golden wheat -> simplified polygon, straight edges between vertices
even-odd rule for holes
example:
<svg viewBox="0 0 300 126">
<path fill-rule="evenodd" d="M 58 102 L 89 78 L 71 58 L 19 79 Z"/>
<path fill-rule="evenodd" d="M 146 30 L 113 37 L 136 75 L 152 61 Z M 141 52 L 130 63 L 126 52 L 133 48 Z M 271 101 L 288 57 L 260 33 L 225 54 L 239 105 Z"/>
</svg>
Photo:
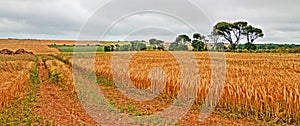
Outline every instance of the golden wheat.
<svg viewBox="0 0 300 126">
<path fill-rule="evenodd" d="M 70 93 L 75 93 L 74 84 L 73 79 L 72 72 L 69 66 L 61 61 L 60 61 L 56 59 L 51 59 L 53 60 L 48 60 L 45 62 L 47 67 L 49 71 L 50 77 L 49 79 L 53 81 L 54 78 L 55 83 L 57 83 L 61 86 L 66 90 L 72 92 Z"/>
<path fill-rule="evenodd" d="M 300 91 L 299 87 L 300 81 L 300 56 L 296 54 L 274 54 L 262 53 L 258 54 L 254 53 L 225 53 L 226 59 L 226 79 L 223 92 L 218 104 L 218 109 L 225 111 L 242 114 L 244 116 L 249 116 L 252 118 L 269 122 L 296 124 L 300 122 Z M 112 72 L 113 56 L 121 62 L 129 59 L 129 71 L 120 74 L 129 75 L 130 79 L 137 88 L 144 89 L 148 88 L 151 84 L 150 78 L 148 78 L 152 69 L 159 67 L 166 72 L 166 86 L 163 92 L 174 98 L 179 90 L 183 90 L 188 93 L 190 88 L 180 89 L 182 74 L 180 70 L 180 65 L 189 66 L 188 62 L 184 61 L 179 64 L 179 63 L 174 56 L 167 52 L 153 52 L 138 52 L 130 58 L 127 53 L 97 53 L 95 61 L 95 71 L 97 75 L 111 80 L 113 79 L 126 84 L 128 80 L 125 76 L 117 76 L 117 78 L 113 78 Z M 198 63 L 198 68 L 188 68 L 191 69 L 199 69 L 200 73 L 200 86 L 198 87 L 198 91 L 196 101 L 197 104 L 203 104 L 210 87 L 211 77 L 211 63 L 209 53 L 203 53 L 194 53 Z M 62 55 L 63 58 L 70 62 L 73 61 L 70 53 L 69 55 Z M 87 64 L 80 64 L 87 70 L 92 70 L 92 67 Z M 84 58 L 78 59 L 76 61 L 84 60 Z M 178 52 L 181 53 L 189 53 L 187 52 Z M 185 60 L 189 60 L 187 57 Z M 113 67 L 119 67 L 118 65 Z"/>
<path fill-rule="evenodd" d="M 10 100 L 17 96 L 19 92 L 23 89 L 26 84 L 29 83 L 30 77 L 30 73 L 32 70 L 34 65 L 34 61 L 29 61 L 34 59 L 34 56 L 12 56 L 0 55 L 1 58 L 0 63 L 0 97 L 0 106 L 3 106 L 8 104 Z"/>
<path fill-rule="evenodd" d="M 293 54 L 252 54 L 226 53 L 226 81 L 223 94 L 217 107 L 226 109 L 230 111 L 237 112 L 247 115 L 253 115 L 258 119 L 275 122 L 292 123 L 299 122 L 300 116 L 300 94 L 298 85 L 300 82 L 300 56 Z M 149 71 L 155 67 L 162 67 L 168 76 L 166 83 L 165 91 L 168 95 L 175 96 L 179 89 L 181 75 L 179 65 L 173 56 L 165 52 L 139 52 L 131 58 L 129 71 L 131 80 L 138 88 L 143 89 L 147 88 L 151 84 L 148 77 Z M 201 84 L 197 96 L 197 103 L 203 104 L 210 86 L 211 76 L 211 67 L 209 53 L 195 53 L 197 59 L 200 72 Z M 96 58 L 96 73 L 100 76 L 112 79 L 111 67 L 112 61 L 112 54 L 99 54 Z M 125 54 L 119 54 L 118 58 L 125 60 L 127 58 Z M 120 76 L 119 78 L 115 78 L 115 80 L 127 80 Z M 182 89 L 188 92 L 189 89 Z M 186 66 L 190 64 L 182 64 Z"/>
</svg>

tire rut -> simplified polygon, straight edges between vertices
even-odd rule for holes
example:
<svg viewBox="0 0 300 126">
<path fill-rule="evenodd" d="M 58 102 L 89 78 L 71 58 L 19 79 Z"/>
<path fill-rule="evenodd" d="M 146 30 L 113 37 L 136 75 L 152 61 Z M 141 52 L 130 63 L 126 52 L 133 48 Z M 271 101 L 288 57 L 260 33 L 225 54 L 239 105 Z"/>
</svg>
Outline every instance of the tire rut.
<svg viewBox="0 0 300 126">
<path fill-rule="evenodd" d="M 41 57 L 38 57 L 39 67 L 38 65 L 39 73 L 39 77 L 41 84 L 40 83 L 40 88 L 37 94 L 37 100 L 38 102 L 35 109 L 35 113 L 39 116 L 43 117 L 43 119 L 55 125 L 98 125 L 85 111 L 82 107 L 76 96 L 77 95 L 72 94 L 68 92 L 58 85 L 49 82 L 48 79 L 48 71 Z"/>
</svg>

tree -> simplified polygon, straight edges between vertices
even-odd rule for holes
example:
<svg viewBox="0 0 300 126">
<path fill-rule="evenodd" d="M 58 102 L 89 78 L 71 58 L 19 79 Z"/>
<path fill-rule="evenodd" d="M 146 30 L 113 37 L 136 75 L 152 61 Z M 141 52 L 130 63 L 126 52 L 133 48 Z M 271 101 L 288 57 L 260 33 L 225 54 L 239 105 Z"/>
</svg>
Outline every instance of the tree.
<svg viewBox="0 0 300 126">
<path fill-rule="evenodd" d="M 243 38 L 245 27 L 247 27 L 247 22 L 240 21 L 238 22 L 231 23 L 225 22 L 220 22 L 215 25 L 213 29 L 213 33 L 220 35 L 229 42 L 233 50 L 237 49 L 236 48 L 236 45 L 239 44 L 239 43 Z"/>
<path fill-rule="evenodd" d="M 158 46 L 162 44 L 163 43 L 165 42 L 161 40 L 156 40 L 156 45 Z"/>
<path fill-rule="evenodd" d="M 136 50 L 135 46 L 136 48 L 136 42 L 131 42 L 130 41 L 131 45 L 130 51 L 135 51 Z"/>
<path fill-rule="evenodd" d="M 155 45 L 156 44 L 156 40 L 157 39 L 153 38 L 149 40 L 150 45 Z"/>
<path fill-rule="evenodd" d="M 120 51 L 120 45 L 119 44 L 115 44 L 116 50 L 116 51 Z"/>
<path fill-rule="evenodd" d="M 194 33 L 193 37 L 195 41 L 196 40 L 201 39 L 202 35 L 201 37 L 201 34 L 197 33 Z"/>
<path fill-rule="evenodd" d="M 176 51 L 176 50 L 179 45 L 179 43 L 177 42 L 172 42 L 169 47 L 169 50 L 172 51 Z"/>
<path fill-rule="evenodd" d="M 111 46 L 104 46 L 104 51 L 107 52 L 112 51 L 111 48 Z"/>
<path fill-rule="evenodd" d="M 227 49 L 227 47 L 223 45 L 225 44 L 223 43 L 217 43 L 214 45 L 215 47 L 214 46 L 215 50 L 220 51 L 228 50 Z"/>
<path fill-rule="evenodd" d="M 157 49 L 155 45 L 153 48 L 153 50 L 156 50 Z"/>
<path fill-rule="evenodd" d="M 136 51 L 141 51 L 146 50 L 146 44 L 142 43 L 137 43 L 136 48 L 135 46 Z"/>
<path fill-rule="evenodd" d="M 120 51 L 130 51 L 131 49 L 131 45 L 129 44 L 124 45 L 120 46 Z"/>
<path fill-rule="evenodd" d="M 184 44 L 179 44 L 179 45 L 176 51 L 187 51 L 188 50 L 188 46 Z"/>
<path fill-rule="evenodd" d="M 162 44 L 161 44 L 156 48 L 159 50 L 165 51 L 163 50 L 165 50 L 165 46 Z"/>
<path fill-rule="evenodd" d="M 175 42 L 180 43 L 186 44 L 187 43 L 191 42 L 191 40 L 188 35 L 182 34 L 183 35 L 179 35 L 176 39 Z"/>
<path fill-rule="evenodd" d="M 110 51 L 114 51 L 114 47 L 116 47 L 114 45 L 110 45 Z"/>
<path fill-rule="evenodd" d="M 255 44 L 247 42 L 244 47 L 244 49 L 247 49 L 248 51 L 253 50 L 257 50 L 257 48 Z"/>
<path fill-rule="evenodd" d="M 235 46 L 242 40 L 244 36 L 243 36 L 245 31 L 245 27 L 246 28 L 248 24 L 247 22 L 240 21 L 238 22 L 234 22 L 232 25 L 232 31 L 235 37 L 235 39 L 234 46 Z"/>
<path fill-rule="evenodd" d="M 245 27 L 244 35 L 245 35 L 247 39 L 247 43 L 253 43 L 256 39 L 261 38 L 263 38 L 264 35 L 262 30 L 258 28 L 256 28 L 250 25 L 250 26 Z"/>
<path fill-rule="evenodd" d="M 174 42 L 170 44 L 169 49 L 171 51 L 184 51 L 188 50 L 188 46 L 182 43 Z"/>
<path fill-rule="evenodd" d="M 193 40 L 192 44 L 193 50 L 194 51 L 201 51 L 205 50 L 205 46 L 204 42 L 196 40 Z"/>
<path fill-rule="evenodd" d="M 258 28 L 252 27 L 254 26 L 248 25 L 250 26 L 246 26 L 244 29 L 244 33 L 243 34 L 245 35 L 247 39 L 247 43 L 246 43 L 244 48 L 248 50 L 248 51 L 252 50 L 256 50 L 257 48 L 255 44 L 253 44 L 254 41 L 259 38 L 262 38 L 264 35 L 262 30 Z"/>
<path fill-rule="evenodd" d="M 237 47 L 236 47 L 245 36 L 247 39 L 247 43 L 253 44 L 254 41 L 259 38 L 264 36 L 263 32 L 261 29 L 253 27 L 254 26 L 248 25 L 248 23 L 243 21 L 239 21 L 237 22 L 232 23 L 224 22 L 220 22 L 215 25 L 213 29 L 213 34 L 222 36 L 225 39 L 230 43 L 230 47 L 232 50 L 236 50 Z"/>
<path fill-rule="evenodd" d="M 188 50 L 188 48 L 187 43 L 191 42 L 191 40 L 188 35 L 182 34 L 183 35 L 178 35 L 175 40 L 175 42 L 171 43 L 169 47 L 169 50 L 172 51 L 181 51 Z"/>
<path fill-rule="evenodd" d="M 231 44 L 233 44 L 233 41 L 231 35 L 232 37 L 231 33 L 232 29 L 232 24 L 225 22 L 220 22 L 216 24 L 213 29 L 213 33 L 215 33 L 223 37 Z"/>
<path fill-rule="evenodd" d="M 205 50 L 205 43 L 203 41 L 205 40 L 205 36 L 202 35 L 198 33 L 194 33 L 193 38 L 194 40 L 192 42 L 193 51 L 201 51 Z"/>
<path fill-rule="evenodd" d="M 162 46 L 162 43 L 164 43 L 164 41 L 155 39 L 156 38 L 153 38 L 149 40 L 150 45 L 154 46 L 153 47 L 153 49 L 157 49 L 157 48 Z"/>
<path fill-rule="evenodd" d="M 219 39 L 221 38 L 221 35 L 217 33 L 214 31 L 209 34 L 211 35 L 208 35 L 208 36 L 213 43 L 213 45 L 212 49 L 217 50 L 223 50 L 224 48 L 224 43 L 219 43 Z M 223 44 L 223 48 L 222 45 L 221 44 Z"/>
</svg>

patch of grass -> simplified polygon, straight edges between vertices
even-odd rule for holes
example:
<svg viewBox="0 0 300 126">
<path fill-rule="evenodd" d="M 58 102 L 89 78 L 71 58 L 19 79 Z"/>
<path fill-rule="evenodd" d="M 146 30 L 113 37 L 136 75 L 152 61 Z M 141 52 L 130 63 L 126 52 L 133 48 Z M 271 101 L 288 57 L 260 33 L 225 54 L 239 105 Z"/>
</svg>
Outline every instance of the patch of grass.
<svg viewBox="0 0 300 126">
<path fill-rule="evenodd" d="M 65 45 L 67 46 L 59 45 L 52 45 L 48 47 L 52 48 L 56 48 L 63 52 L 96 52 L 94 51 L 99 52 L 104 52 L 104 46 L 95 46 L 89 45 L 91 46 L 81 45 L 76 46 L 70 45 Z"/>
<path fill-rule="evenodd" d="M 60 78 L 60 74 L 58 72 L 54 71 L 53 72 L 49 72 L 48 76 L 48 80 L 53 83 L 58 83 Z"/>
<path fill-rule="evenodd" d="M 39 80 L 38 73 L 37 64 L 35 65 L 37 66 L 35 66 L 30 74 L 30 76 L 31 84 L 39 84 L 40 83 Z M 36 60 L 35 62 L 37 63 L 38 61 Z"/>
<path fill-rule="evenodd" d="M 98 84 L 101 84 L 105 86 L 114 86 L 114 82 L 110 80 L 100 76 L 97 76 L 97 80 Z"/>
<path fill-rule="evenodd" d="M 136 111 L 136 107 L 131 103 L 128 103 L 126 106 L 127 108 L 127 112 L 132 115 L 134 115 L 132 114 Z"/>
<path fill-rule="evenodd" d="M 275 123 L 273 122 L 272 122 L 264 120 L 261 119 L 260 116 L 263 116 L 258 113 L 260 112 L 254 112 L 256 111 L 249 112 L 247 113 L 238 109 L 234 109 L 233 107 L 229 106 L 226 108 L 216 108 L 216 111 L 213 111 L 217 114 L 223 117 L 233 119 L 245 119 L 249 121 L 254 123 L 261 124 L 265 125 L 269 123 Z"/>
</svg>

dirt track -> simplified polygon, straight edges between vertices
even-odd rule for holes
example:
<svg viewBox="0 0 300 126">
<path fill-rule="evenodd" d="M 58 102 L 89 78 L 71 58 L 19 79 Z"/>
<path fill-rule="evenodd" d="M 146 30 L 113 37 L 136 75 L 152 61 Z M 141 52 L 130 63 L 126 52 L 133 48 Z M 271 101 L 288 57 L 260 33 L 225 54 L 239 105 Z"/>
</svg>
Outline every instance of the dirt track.
<svg viewBox="0 0 300 126">
<path fill-rule="evenodd" d="M 38 106 L 35 111 L 37 115 L 44 117 L 46 121 L 47 120 L 55 125 L 62 125 L 67 126 L 72 125 L 96 125 L 96 122 L 90 117 L 86 114 L 84 109 L 82 108 L 77 99 L 78 98 L 73 96 L 75 95 L 70 94 L 57 85 L 49 83 L 47 78 L 48 76 L 48 71 L 46 68 L 40 56 L 39 59 L 39 76 L 41 84 L 40 85 L 40 89 L 37 94 Z"/>
</svg>

